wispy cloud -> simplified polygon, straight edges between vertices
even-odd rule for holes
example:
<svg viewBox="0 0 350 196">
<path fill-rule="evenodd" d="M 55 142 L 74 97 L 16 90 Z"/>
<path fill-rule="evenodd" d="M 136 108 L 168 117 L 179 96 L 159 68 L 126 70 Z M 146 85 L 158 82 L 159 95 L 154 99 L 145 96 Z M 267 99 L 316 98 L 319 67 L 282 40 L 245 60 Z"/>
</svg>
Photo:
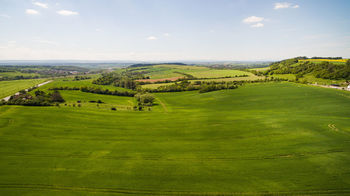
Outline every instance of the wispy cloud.
<svg viewBox="0 0 350 196">
<path fill-rule="evenodd" d="M 294 8 L 299 8 L 299 5 L 286 2 L 279 2 L 274 4 L 274 8 L 275 10 L 279 9 Z"/>
<path fill-rule="evenodd" d="M 26 11 L 26 14 L 33 15 L 38 15 L 39 13 L 39 12 L 33 9 L 26 9 L 25 13 Z"/>
<path fill-rule="evenodd" d="M 264 24 L 261 22 L 267 20 L 263 18 L 265 17 L 249 16 L 251 17 L 248 17 L 244 19 L 243 20 L 242 22 L 246 24 L 248 24 L 251 26 L 249 27 L 255 28 L 259 28 L 264 27 Z"/>
<path fill-rule="evenodd" d="M 0 14 L 0 17 L 5 18 L 12 18 L 8 15 L 4 14 Z"/>
<path fill-rule="evenodd" d="M 249 24 L 252 23 L 260 22 L 264 20 L 264 18 L 263 17 L 251 16 L 246 18 L 243 20 L 243 23 Z"/>
<path fill-rule="evenodd" d="M 149 36 L 148 38 L 147 36 L 147 40 L 157 40 L 157 37 L 153 36 Z"/>
<path fill-rule="evenodd" d="M 171 35 L 168 33 L 164 33 L 163 36 L 168 37 Z"/>
<path fill-rule="evenodd" d="M 72 11 L 68 10 L 59 10 L 61 11 L 57 11 L 57 13 L 63 16 L 70 16 L 79 15 L 79 13 L 77 12 Z"/>
<path fill-rule="evenodd" d="M 54 45 L 55 46 L 59 45 L 57 42 L 48 40 L 36 39 L 34 41 L 41 44 Z"/>
<path fill-rule="evenodd" d="M 259 28 L 264 27 L 264 24 L 262 23 L 257 23 L 250 26 L 254 28 Z"/>
<path fill-rule="evenodd" d="M 33 4 L 42 8 L 48 8 L 48 4 L 43 3 L 39 2 L 33 2 Z"/>
</svg>

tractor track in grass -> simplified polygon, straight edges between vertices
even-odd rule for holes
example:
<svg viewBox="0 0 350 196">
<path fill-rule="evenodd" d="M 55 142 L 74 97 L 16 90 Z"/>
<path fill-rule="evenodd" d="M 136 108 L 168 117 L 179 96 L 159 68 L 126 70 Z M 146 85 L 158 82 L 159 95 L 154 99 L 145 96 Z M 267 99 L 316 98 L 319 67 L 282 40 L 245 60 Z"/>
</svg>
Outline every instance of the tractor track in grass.
<svg viewBox="0 0 350 196">
<path fill-rule="evenodd" d="M 168 112 L 168 109 L 166 105 L 157 97 L 156 100 L 159 101 L 160 104 L 163 108 L 165 112 Z"/>
<path fill-rule="evenodd" d="M 5 189 L 40 190 L 66 191 L 83 192 L 93 193 L 112 194 L 117 194 L 140 195 L 346 195 L 350 194 L 350 189 L 339 189 L 317 190 L 303 190 L 289 191 L 271 192 L 267 191 L 259 192 L 206 192 L 184 191 L 178 190 L 174 191 L 168 190 L 156 190 L 136 189 L 114 188 L 105 188 L 89 187 L 67 186 L 60 185 L 40 184 L 20 184 L 0 183 L 0 190 Z"/>
</svg>

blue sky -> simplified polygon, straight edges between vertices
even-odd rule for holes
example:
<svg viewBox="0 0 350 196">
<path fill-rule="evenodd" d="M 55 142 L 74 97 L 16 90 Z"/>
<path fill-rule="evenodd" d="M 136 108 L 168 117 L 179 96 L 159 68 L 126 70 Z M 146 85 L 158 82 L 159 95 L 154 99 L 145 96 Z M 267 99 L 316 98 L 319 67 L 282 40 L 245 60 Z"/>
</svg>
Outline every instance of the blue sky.
<svg viewBox="0 0 350 196">
<path fill-rule="evenodd" d="M 44 60 L 48 59 L 107 60 L 254 60 L 277 60 L 301 55 L 312 56 L 337 56 L 350 57 L 350 1 L 346 0 L 290 0 L 285 1 L 255 0 L 37 0 L 0 0 L 0 60 Z"/>
</svg>

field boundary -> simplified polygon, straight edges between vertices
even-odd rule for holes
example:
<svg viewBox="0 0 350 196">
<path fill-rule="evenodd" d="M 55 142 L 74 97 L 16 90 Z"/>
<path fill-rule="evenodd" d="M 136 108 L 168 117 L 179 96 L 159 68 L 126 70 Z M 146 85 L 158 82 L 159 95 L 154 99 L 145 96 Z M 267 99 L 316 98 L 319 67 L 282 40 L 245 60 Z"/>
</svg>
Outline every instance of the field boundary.
<svg viewBox="0 0 350 196">
<path fill-rule="evenodd" d="M 311 190 L 291 191 L 269 192 L 270 191 L 254 192 L 204 192 L 182 191 L 177 191 L 165 190 L 161 191 L 151 190 L 143 190 L 116 188 L 108 188 L 86 187 L 79 187 L 58 185 L 40 184 L 10 184 L 0 183 L 0 189 L 20 189 L 43 190 L 66 191 L 86 192 L 95 193 L 117 194 L 144 195 L 144 194 L 151 195 L 299 195 L 303 194 L 312 195 L 321 195 L 348 194 L 350 193 L 350 189 L 340 189 L 318 190 Z"/>
</svg>

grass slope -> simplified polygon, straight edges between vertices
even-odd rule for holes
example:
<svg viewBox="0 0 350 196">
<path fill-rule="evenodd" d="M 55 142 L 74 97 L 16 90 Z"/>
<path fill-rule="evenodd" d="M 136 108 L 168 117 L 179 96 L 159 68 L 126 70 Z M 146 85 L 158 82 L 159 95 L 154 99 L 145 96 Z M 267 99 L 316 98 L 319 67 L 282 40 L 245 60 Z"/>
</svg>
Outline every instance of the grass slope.
<svg viewBox="0 0 350 196">
<path fill-rule="evenodd" d="M 14 94 L 19 91 L 22 90 L 32 87 L 36 85 L 44 82 L 48 80 L 49 79 L 29 79 L 27 80 L 18 80 L 4 81 L 0 81 L 0 99 Z"/>
<path fill-rule="evenodd" d="M 350 180 L 350 93 L 341 91 L 289 83 L 249 84 L 234 90 L 226 90 L 200 94 L 196 92 L 158 93 L 158 104 L 152 112 L 110 111 L 95 108 L 43 107 L 0 106 L 0 192 L 4 195 L 74 195 L 135 194 L 146 195 L 157 194 L 161 195 L 194 194 L 225 194 L 244 193 L 253 195 L 260 194 L 349 194 Z M 75 100 L 74 95 L 63 94 L 69 100 Z"/>
</svg>

